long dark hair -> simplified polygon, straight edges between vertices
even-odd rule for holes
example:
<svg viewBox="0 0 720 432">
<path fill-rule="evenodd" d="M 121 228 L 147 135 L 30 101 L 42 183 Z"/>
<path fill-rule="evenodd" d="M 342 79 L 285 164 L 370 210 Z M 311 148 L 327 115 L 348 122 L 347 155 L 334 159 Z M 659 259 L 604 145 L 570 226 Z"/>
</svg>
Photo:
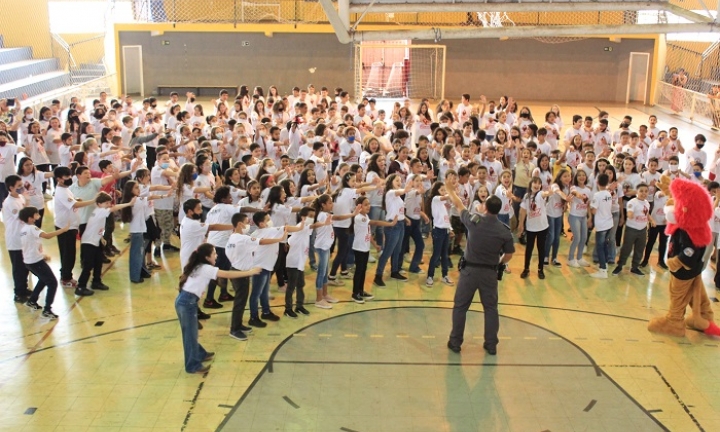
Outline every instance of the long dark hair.
<svg viewBox="0 0 720 432">
<path fill-rule="evenodd" d="M 432 210 L 432 201 L 434 197 L 440 195 L 439 191 L 444 185 L 444 183 L 440 181 L 435 181 L 432 186 L 429 198 L 426 202 L 425 206 L 425 210 L 430 219 L 433 219 Z"/>
<path fill-rule="evenodd" d="M 19 176 L 23 176 L 23 166 L 27 161 L 31 161 L 32 163 L 32 159 L 28 157 L 24 157 L 20 159 L 18 163 L 17 172 Z M 32 173 L 33 177 L 33 181 L 35 180 L 36 170 L 35 166 L 33 165 Z"/>
<path fill-rule="evenodd" d="M 391 174 L 386 178 L 385 183 L 385 188 L 384 192 L 382 196 L 382 210 L 386 210 L 386 197 L 389 191 L 393 190 L 392 185 L 395 179 L 399 177 L 399 175 L 397 174 Z"/>
<path fill-rule="evenodd" d="M 332 201 L 331 195 L 323 194 L 314 200 L 312 204 L 312 207 L 315 211 L 314 222 L 316 224 L 319 213 L 324 210 L 322 210 L 322 206 L 328 202 Z"/>
<path fill-rule="evenodd" d="M 215 249 L 214 246 L 208 243 L 203 243 L 191 254 L 181 276 L 180 275 L 179 290 L 181 291 L 185 283 L 196 268 L 203 264 L 210 264 L 207 257 L 210 257 Z"/>
<path fill-rule="evenodd" d="M 282 205 L 286 203 L 282 201 L 281 197 L 284 186 L 276 185 L 271 187 L 268 194 L 267 201 L 268 206 L 269 204 L 269 209 L 268 214 L 272 214 L 274 206 L 277 204 Z"/>
<path fill-rule="evenodd" d="M 127 203 L 131 201 L 134 197 L 133 192 L 134 187 L 139 183 L 133 180 L 129 180 L 125 185 L 123 189 L 122 199 L 122 203 Z M 133 219 L 132 206 L 121 208 L 121 218 L 122 222 L 126 223 L 130 223 Z"/>
</svg>

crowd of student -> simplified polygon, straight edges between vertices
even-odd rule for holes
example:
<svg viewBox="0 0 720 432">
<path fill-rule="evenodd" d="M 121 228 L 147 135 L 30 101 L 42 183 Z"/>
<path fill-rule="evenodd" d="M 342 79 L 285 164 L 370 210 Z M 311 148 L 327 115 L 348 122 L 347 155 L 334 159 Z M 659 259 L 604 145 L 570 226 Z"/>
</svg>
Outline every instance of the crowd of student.
<svg viewBox="0 0 720 432">
<path fill-rule="evenodd" d="M 703 178 L 716 176 L 718 151 L 709 165 L 702 134 L 688 150 L 678 139 L 678 129 L 660 130 L 653 114 L 636 131 L 628 115 L 611 131 L 608 114 L 602 111 L 597 119 L 573 115 L 566 128 L 557 104 L 536 120 L 529 109 L 504 96 L 494 102 L 482 97 L 474 104 L 466 93 L 457 106 L 445 99 L 432 109 L 426 99 L 413 108 L 407 99 L 385 112 L 371 98 L 352 103 L 346 91 L 295 87 L 289 96 L 281 96 L 273 85 L 267 92 L 242 86 L 234 101 L 226 90 L 205 107 L 189 92 L 183 102 L 175 92 L 165 101 L 149 98 L 136 105 L 130 97 L 111 99 L 104 93 L 88 107 L 75 98 L 68 108 L 56 101 L 38 112 L 0 100 L 0 201 L 17 302 L 39 311 L 39 295 L 46 289 L 43 317 L 57 318 L 50 308 L 59 282 L 48 265 L 41 240 L 56 236 L 61 262 L 60 285 L 83 297 L 108 288 L 101 280 L 102 265 L 119 252 L 112 239 L 117 219 L 129 226 L 129 280 L 141 284 L 159 267 L 153 258 L 178 251 L 183 271 L 175 307 L 182 326 L 187 372 L 206 371 L 201 362 L 213 357 L 197 343 L 198 320 L 210 317 L 198 307 L 213 309 L 233 301 L 230 336 L 246 341 L 248 331 L 280 319 L 269 307 L 271 277 L 285 296 L 285 317 L 305 315 L 305 271 L 315 271 L 315 307 L 329 309 L 338 301 L 328 289 L 352 278 L 352 300 L 361 304 L 374 297 L 364 287 L 369 262 L 377 262 L 372 283 L 382 289 L 387 265 L 391 280 L 406 281 L 408 273 L 424 274 L 426 288 L 434 285 L 436 267 L 441 267 L 441 282 L 450 285 L 451 254 L 462 254 L 464 227 L 445 190 L 448 179 L 465 206 L 482 216 L 486 198 L 496 194 L 503 203 L 498 218 L 512 228 L 526 249 L 522 278 L 527 278 L 535 255 L 541 280 L 546 266 L 560 267 L 559 238 L 572 234 L 566 265 L 575 268 L 592 266 L 583 254 L 592 230 L 596 231 L 592 259 L 600 269 L 591 276 L 606 279 L 608 264 L 617 263 L 613 273 L 620 273 L 632 253 L 631 272 L 642 276 L 659 236 L 658 266 L 665 268 L 664 195 L 657 187 L 661 176 L 684 177 L 706 184 L 719 204 L 720 185 Z M 45 201 L 52 198 L 54 231 L 42 231 Z M 82 269 L 78 280 L 73 279 L 79 238 Z M 430 262 L 422 262 L 426 238 L 433 239 Z M 27 288 L 29 271 L 39 280 L 32 291 Z M 720 216 L 710 222 L 717 238 Z M 250 314 L 247 327 L 242 316 L 248 302 Z M 686 167 L 679 167 L 679 153 L 687 157 Z M 179 247 L 172 244 L 174 234 L 179 236 Z"/>
</svg>

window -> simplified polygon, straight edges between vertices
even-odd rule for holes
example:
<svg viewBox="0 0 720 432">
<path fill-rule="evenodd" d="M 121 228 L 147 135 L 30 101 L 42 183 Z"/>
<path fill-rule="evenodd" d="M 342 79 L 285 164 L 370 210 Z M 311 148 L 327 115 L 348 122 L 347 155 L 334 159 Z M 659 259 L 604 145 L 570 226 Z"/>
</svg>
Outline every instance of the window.
<svg viewBox="0 0 720 432">
<path fill-rule="evenodd" d="M 104 0 L 72 1 L 56 1 L 50 0 L 48 4 L 50 27 L 51 33 L 66 34 L 105 33 L 107 29 L 106 23 L 111 24 L 115 22 L 124 22 L 133 21 L 132 8 L 132 2 L 112 2 Z"/>
</svg>

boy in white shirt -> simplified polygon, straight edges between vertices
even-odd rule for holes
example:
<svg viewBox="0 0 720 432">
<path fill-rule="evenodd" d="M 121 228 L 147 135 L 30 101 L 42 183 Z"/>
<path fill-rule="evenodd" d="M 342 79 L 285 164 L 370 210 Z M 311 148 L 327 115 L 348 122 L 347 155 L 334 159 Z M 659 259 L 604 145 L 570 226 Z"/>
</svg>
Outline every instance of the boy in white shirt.
<svg viewBox="0 0 720 432">
<path fill-rule="evenodd" d="M 458 123 L 462 124 L 470 120 L 470 116 L 472 113 L 472 106 L 470 103 L 470 95 L 466 93 L 461 96 L 461 102 L 456 109 L 456 113 L 458 118 Z"/>
<path fill-rule="evenodd" d="M 582 130 L 583 120 L 582 116 L 576 114 L 573 117 L 573 123 L 572 127 L 567 130 L 564 138 L 566 147 L 573 142 L 574 135 L 582 135 Z"/>
<path fill-rule="evenodd" d="M 687 163 L 685 172 L 692 175 L 694 163 L 702 163 L 703 167 L 707 165 L 707 153 L 703 150 L 702 150 L 705 145 L 706 141 L 706 137 L 702 134 L 695 135 L 695 147 L 688 150 L 686 155 L 687 159 Z"/>
<path fill-rule="evenodd" d="M 626 210 L 625 230 L 618 264 L 612 273 L 616 275 L 620 274 L 632 250 L 633 255 L 632 262 L 631 273 L 642 276 L 645 274 L 638 268 L 644 256 L 644 250 L 646 245 L 648 222 L 653 226 L 656 224 L 650 214 L 650 205 L 647 201 L 648 187 L 646 184 L 642 183 L 637 186 L 637 196 L 628 202 Z"/>
<path fill-rule="evenodd" d="M 47 287 L 46 299 L 42 317 L 54 320 L 58 318 L 51 308 L 57 290 L 58 282 L 48 264 L 49 256 L 44 254 L 41 239 L 49 239 L 68 232 L 70 226 L 65 224 L 64 228 L 48 233 L 35 226 L 35 221 L 41 217 L 36 207 L 26 207 L 19 211 L 19 218 L 24 224 L 20 233 L 22 248 L 23 260 L 29 271 L 35 275 L 38 279 L 32 294 L 25 304 L 29 308 L 34 311 L 42 309 L 37 302 L 43 289 Z"/>
<path fill-rule="evenodd" d="M 592 277 L 602 279 L 607 279 L 607 260 L 609 252 L 609 242 L 615 240 L 610 238 L 609 233 L 613 227 L 612 204 L 612 195 L 606 190 L 609 182 L 609 178 L 607 174 L 601 172 L 596 179 L 598 191 L 593 196 L 591 203 L 591 210 L 594 216 L 594 227 L 596 231 L 595 245 L 599 262 L 599 271 L 590 275 Z"/>
<path fill-rule="evenodd" d="M 254 255 L 259 249 L 261 245 L 278 244 L 283 238 L 261 239 L 247 234 L 250 227 L 248 221 L 248 214 L 236 213 L 232 216 L 232 222 L 234 229 L 228 240 L 225 250 L 227 257 L 231 264 L 231 270 L 240 270 L 246 268 L 252 268 Z M 242 341 L 247 340 L 247 333 L 252 332 L 252 327 L 244 326 L 242 321 L 249 294 L 250 284 L 250 277 L 230 279 L 235 293 L 231 318 L 230 337 Z"/>
<path fill-rule="evenodd" d="M 303 207 L 299 213 L 302 222 L 295 227 L 303 227 L 289 237 L 287 242 L 289 246 L 289 250 L 286 258 L 286 262 L 288 277 L 288 282 L 285 294 L 285 307 L 284 316 L 292 318 L 297 318 L 299 313 L 305 315 L 309 315 L 309 311 L 304 306 L 305 295 L 304 290 L 305 283 L 304 270 L 308 255 L 312 232 L 311 223 L 315 216 L 315 210 L 310 207 Z M 293 303 L 293 292 L 297 292 L 294 312 L 292 307 Z"/>
</svg>

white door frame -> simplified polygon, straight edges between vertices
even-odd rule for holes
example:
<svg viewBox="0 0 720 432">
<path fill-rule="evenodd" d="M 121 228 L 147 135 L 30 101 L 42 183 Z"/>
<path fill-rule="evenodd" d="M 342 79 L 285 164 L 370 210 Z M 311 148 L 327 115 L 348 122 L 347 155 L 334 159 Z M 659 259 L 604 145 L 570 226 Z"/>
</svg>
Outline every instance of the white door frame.
<svg viewBox="0 0 720 432">
<path fill-rule="evenodd" d="M 650 59 L 650 54 L 645 52 L 630 52 L 629 61 L 628 77 L 627 84 L 626 97 L 625 104 L 629 103 L 630 90 L 630 86 L 632 77 L 633 69 L 633 56 L 643 56 L 647 57 L 646 67 L 645 74 L 645 82 L 643 88 L 643 104 L 647 104 L 647 86 L 649 77 Z"/>
<path fill-rule="evenodd" d="M 141 97 L 144 97 L 144 77 L 142 65 L 143 65 L 143 54 L 142 45 L 122 45 L 123 53 L 122 57 L 123 61 L 123 89 L 122 93 L 125 94 L 127 93 L 127 64 L 125 60 L 126 57 L 125 52 L 125 48 L 136 48 L 139 50 L 140 70 L 140 91 Z"/>
</svg>

